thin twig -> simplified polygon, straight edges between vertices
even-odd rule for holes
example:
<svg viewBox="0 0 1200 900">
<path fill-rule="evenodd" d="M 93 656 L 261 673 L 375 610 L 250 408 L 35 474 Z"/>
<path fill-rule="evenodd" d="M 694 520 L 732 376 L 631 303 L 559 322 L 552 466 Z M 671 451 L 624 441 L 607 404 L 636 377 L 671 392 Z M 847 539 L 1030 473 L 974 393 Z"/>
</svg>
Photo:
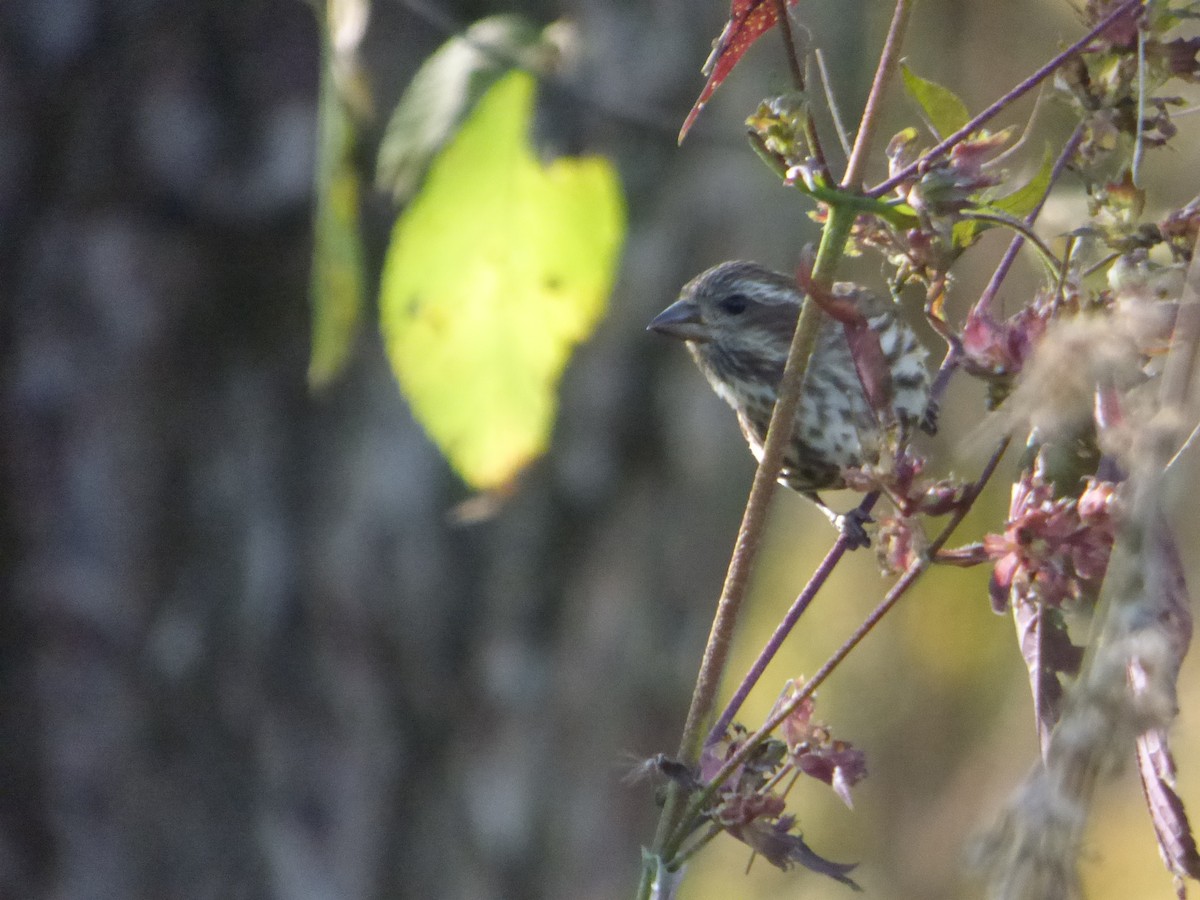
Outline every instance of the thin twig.
<svg viewBox="0 0 1200 900">
<path fill-rule="evenodd" d="M 1093 275 L 1097 272 L 1107 268 L 1111 264 L 1123 255 L 1119 252 L 1114 252 L 1104 256 L 1103 258 L 1084 269 L 1080 274 L 1080 279 L 1085 280 Z"/>
<path fill-rule="evenodd" d="M 709 733 L 705 746 L 713 745 L 723 737 L 749 693 L 757 683 L 780 647 L 845 553 L 849 546 L 849 535 L 841 534 L 813 574 L 748 671 L 721 715 Z M 860 512 L 868 515 L 880 496 L 878 492 L 873 492 L 865 496 L 859 507 Z"/>
<path fill-rule="evenodd" d="M 1009 444 L 1009 438 L 1005 437 L 998 445 L 977 479 L 964 494 L 962 504 L 955 510 L 942 530 L 930 543 L 925 554 L 913 561 L 905 572 L 861 625 L 808 681 L 804 688 L 778 709 L 724 764 L 703 790 L 693 794 L 684 821 L 708 805 L 719 788 L 758 746 L 774 732 L 802 703 L 806 701 L 895 605 L 923 573 L 932 565 L 933 559 L 968 513 L 990 479 Z M 673 833 L 663 845 L 664 856 L 670 860 L 673 851 L 687 837 L 681 830 Z"/>
<path fill-rule="evenodd" d="M 779 28 L 785 44 L 785 50 L 794 85 L 798 91 L 804 92 L 806 88 L 806 79 L 796 49 L 787 8 L 788 0 L 774 0 Z M 830 177 L 828 165 L 811 112 L 805 107 L 803 129 L 811 157 L 816 161 L 816 169 L 823 181 L 829 181 Z"/>
<path fill-rule="evenodd" d="M 984 163 L 982 168 L 989 171 L 1001 166 L 1011 157 L 1022 149 L 1032 135 L 1033 127 L 1041 109 L 1045 94 L 1044 90 L 1038 92 L 1034 100 L 1034 106 L 1023 128 L 1021 135 L 1015 143 L 993 158 Z"/>
<path fill-rule="evenodd" d="M 1025 236 L 1018 234 L 1013 238 L 979 299 L 974 306 L 973 313 L 977 315 L 988 311 L 993 301 L 1025 241 Z M 1026 227 L 1032 228 L 1040 214 L 1052 189 L 1062 174 L 1082 139 L 1085 129 L 1082 123 L 1076 127 L 1052 167 L 1045 192 L 1025 219 Z"/>
<path fill-rule="evenodd" d="M 1023 239 L 1034 245 L 1037 249 L 1048 269 L 1056 276 L 1061 269 L 1061 262 L 1050 247 L 1032 230 L 1031 226 L 1020 220 L 1003 213 L 996 213 L 990 212 L 985 209 L 967 210 L 962 213 L 962 218 L 968 221 L 972 220 L 992 223 L 1009 228 L 1017 232 Z"/>
<path fill-rule="evenodd" d="M 1146 31 L 1140 22 L 1137 34 L 1137 122 L 1134 147 L 1131 164 L 1131 181 L 1134 187 L 1141 188 L 1142 186 L 1140 174 L 1145 151 L 1145 119 L 1146 87 L 1145 68 L 1146 62 L 1145 53 Z"/>
<path fill-rule="evenodd" d="M 724 830 L 718 825 L 714 823 L 690 846 L 678 854 L 677 861 L 681 866 L 694 856 L 698 852 L 706 846 L 717 836 Z"/>
<path fill-rule="evenodd" d="M 931 383 L 929 401 L 935 411 L 938 407 L 942 396 L 946 390 L 952 377 L 961 363 L 963 355 L 962 341 L 955 334 L 944 335 L 947 341 L 947 352 L 934 378 Z"/>
<path fill-rule="evenodd" d="M 878 124 L 880 110 L 886 90 L 895 71 L 903 38 L 911 11 L 911 0 L 897 0 L 893 15 L 871 88 L 868 96 L 841 184 L 842 189 L 857 189 L 863 178 L 871 143 Z"/>
<path fill-rule="evenodd" d="M 1070 269 L 1074 261 L 1074 254 L 1078 246 L 1078 235 L 1068 235 L 1063 254 L 1062 266 L 1055 285 L 1054 296 L 1050 311 L 1055 314 L 1061 307 L 1065 300 L 1067 282 L 1070 276 Z"/>
<path fill-rule="evenodd" d="M 867 192 L 869 196 L 880 197 L 920 172 L 923 168 L 981 127 L 1052 74 L 1067 61 L 1084 50 L 1096 37 L 1133 9 L 1142 5 L 1145 0 L 1126 0 L 1115 8 L 1083 37 L 1054 57 L 1047 63 L 972 119 L 964 126 L 943 140 L 919 159 Z"/>
<path fill-rule="evenodd" d="M 787 0 L 774 0 L 778 26 L 785 45 L 785 53 L 789 66 L 794 86 L 799 91 L 803 92 L 806 88 L 804 73 L 796 51 L 787 6 Z"/>
<path fill-rule="evenodd" d="M 844 154 L 849 158 L 852 149 L 848 134 L 840 113 L 840 109 L 832 88 L 824 58 L 824 54 L 820 48 L 815 48 L 814 54 L 822 87 L 838 138 Z"/>
<path fill-rule="evenodd" d="M 1173 455 L 1164 468 L 1166 470 L 1172 470 L 1182 455 L 1196 444 L 1198 436 L 1200 438 L 1200 423 L 1191 432 L 1188 437 L 1181 445 L 1178 451 Z"/>
</svg>

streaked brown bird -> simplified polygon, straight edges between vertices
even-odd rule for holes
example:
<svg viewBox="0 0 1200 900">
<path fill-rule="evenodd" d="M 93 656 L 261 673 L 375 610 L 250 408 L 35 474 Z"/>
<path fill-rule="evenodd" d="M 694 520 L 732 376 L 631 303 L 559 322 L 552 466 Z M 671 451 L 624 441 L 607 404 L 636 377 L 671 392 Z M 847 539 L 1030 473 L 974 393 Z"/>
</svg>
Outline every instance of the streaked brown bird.
<svg viewBox="0 0 1200 900">
<path fill-rule="evenodd" d="M 803 298 L 793 279 L 752 262 L 730 261 L 705 271 L 682 288 L 679 299 L 651 321 L 647 329 L 682 340 L 717 394 L 735 410 L 742 431 L 755 458 L 761 461 L 765 437 Z M 786 449 L 779 482 L 813 500 L 850 539 L 853 546 L 867 543 L 862 521 L 832 513 L 816 492 L 845 487 L 845 469 L 877 462 L 888 445 L 886 429 L 863 389 L 843 325 L 824 313 L 807 371 L 791 440 Z M 891 378 L 890 408 L 902 438 L 927 412 L 930 385 L 925 351 L 910 326 L 897 315 L 893 304 L 854 284 L 842 282 L 832 286 L 833 298 L 852 300 L 876 336 Z"/>
</svg>

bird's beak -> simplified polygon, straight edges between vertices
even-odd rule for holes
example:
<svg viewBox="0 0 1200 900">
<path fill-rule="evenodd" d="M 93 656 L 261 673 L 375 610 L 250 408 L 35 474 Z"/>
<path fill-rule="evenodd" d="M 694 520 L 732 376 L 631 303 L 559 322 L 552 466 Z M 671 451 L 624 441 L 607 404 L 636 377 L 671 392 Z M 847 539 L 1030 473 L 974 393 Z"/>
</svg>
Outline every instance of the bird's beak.
<svg viewBox="0 0 1200 900">
<path fill-rule="evenodd" d="M 655 317 L 646 327 L 649 331 L 683 340 L 704 343 L 712 340 L 711 330 L 704 321 L 698 303 L 687 297 L 678 300 Z"/>
</svg>

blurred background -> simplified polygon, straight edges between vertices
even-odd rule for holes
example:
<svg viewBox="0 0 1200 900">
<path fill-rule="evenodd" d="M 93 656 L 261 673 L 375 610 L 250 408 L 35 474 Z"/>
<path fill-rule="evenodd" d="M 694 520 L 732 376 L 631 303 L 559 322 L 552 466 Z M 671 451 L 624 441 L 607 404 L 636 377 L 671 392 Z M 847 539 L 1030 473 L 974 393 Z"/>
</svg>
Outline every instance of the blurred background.
<svg viewBox="0 0 1200 900">
<path fill-rule="evenodd" d="M 306 386 L 319 14 L 300 0 L 20 0 L 0 5 L 0 898 L 124 898 L 605 898 L 630 896 L 657 816 L 651 785 L 625 779 L 640 757 L 674 751 L 753 467 L 732 419 L 677 345 L 645 334 L 644 325 L 696 271 L 727 258 L 749 257 L 786 270 L 816 233 L 805 200 L 782 188 L 744 143 L 740 122 L 762 98 L 787 88 L 787 69 L 770 35 L 715 96 L 682 149 L 674 136 L 703 83 L 699 69 L 729 10 L 723 0 L 375 1 L 362 53 L 378 116 L 361 155 L 368 174 L 387 113 L 420 63 L 453 32 L 485 14 L 516 11 L 542 23 L 566 16 L 578 28 L 580 56 L 561 84 L 548 88 L 544 126 L 560 149 L 604 153 L 617 162 L 629 201 L 630 233 L 609 316 L 566 371 L 554 445 L 490 520 L 461 526 L 449 515 L 468 495 L 407 412 L 373 326 L 364 331 L 348 374 L 316 396 Z M 854 876 L 875 898 L 957 898 L 981 895 L 962 863 L 970 844 L 1037 757 L 1027 685 L 1010 621 L 990 612 L 984 571 L 934 571 L 820 692 L 817 715 L 867 753 L 870 777 L 856 788 L 853 812 L 815 782 L 792 794 L 806 841 L 825 857 L 862 863 Z M 1080 32 L 1068 2 L 925 0 L 906 44 L 910 63 L 980 109 Z M 1083 863 L 1092 897 L 1172 896 L 1132 771 L 1102 791 Z M 833 539 L 827 523 L 800 498 L 778 497 L 734 671 L 743 669 Z M 785 679 L 813 672 L 887 589 L 869 552 L 845 562 L 742 714 L 758 724 Z M 826 55 L 845 118 L 853 121 L 865 97 L 890 4 L 802 2 L 797 14 Z M 683 897 L 845 897 L 847 889 L 808 872 L 780 873 L 723 838 L 693 864 Z M 951 388 L 940 438 L 924 444 L 939 471 L 974 475 L 982 459 L 960 446 L 982 416 L 982 388 L 964 380 Z M 1176 744 L 1183 797 L 1200 810 L 1196 660 L 1186 664 Z M 1170 149 L 1150 157 L 1150 197 L 1179 206 L 1195 193 L 1195 157 Z M 950 307 L 960 315 L 984 283 L 1005 239 L 993 234 L 960 272 Z M 959 535 L 970 541 L 1003 522 L 1012 459 Z M 365 209 L 370 270 L 377 275 L 394 210 L 379 195 Z M 1003 292 L 1013 310 L 1038 282 L 1025 259 Z M 917 119 L 913 107 L 894 95 L 882 138 Z M 1180 509 L 1184 554 L 1197 584 L 1196 527 Z M 1047 211 L 1046 235 L 1074 226 L 1070 200 Z M 850 273 L 880 288 L 878 261 L 862 259 Z"/>
</svg>

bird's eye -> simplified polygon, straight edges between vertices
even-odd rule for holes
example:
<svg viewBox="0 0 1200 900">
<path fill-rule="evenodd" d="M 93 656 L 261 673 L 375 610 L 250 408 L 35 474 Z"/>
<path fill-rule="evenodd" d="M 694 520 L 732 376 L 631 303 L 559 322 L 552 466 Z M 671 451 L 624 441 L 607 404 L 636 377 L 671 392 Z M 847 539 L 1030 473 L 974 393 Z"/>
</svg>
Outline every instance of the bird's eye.
<svg viewBox="0 0 1200 900">
<path fill-rule="evenodd" d="M 738 315 L 742 313 L 748 308 L 749 301 L 743 294 L 735 293 L 722 298 L 718 303 L 719 307 L 726 313 L 732 315 Z"/>
</svg>

